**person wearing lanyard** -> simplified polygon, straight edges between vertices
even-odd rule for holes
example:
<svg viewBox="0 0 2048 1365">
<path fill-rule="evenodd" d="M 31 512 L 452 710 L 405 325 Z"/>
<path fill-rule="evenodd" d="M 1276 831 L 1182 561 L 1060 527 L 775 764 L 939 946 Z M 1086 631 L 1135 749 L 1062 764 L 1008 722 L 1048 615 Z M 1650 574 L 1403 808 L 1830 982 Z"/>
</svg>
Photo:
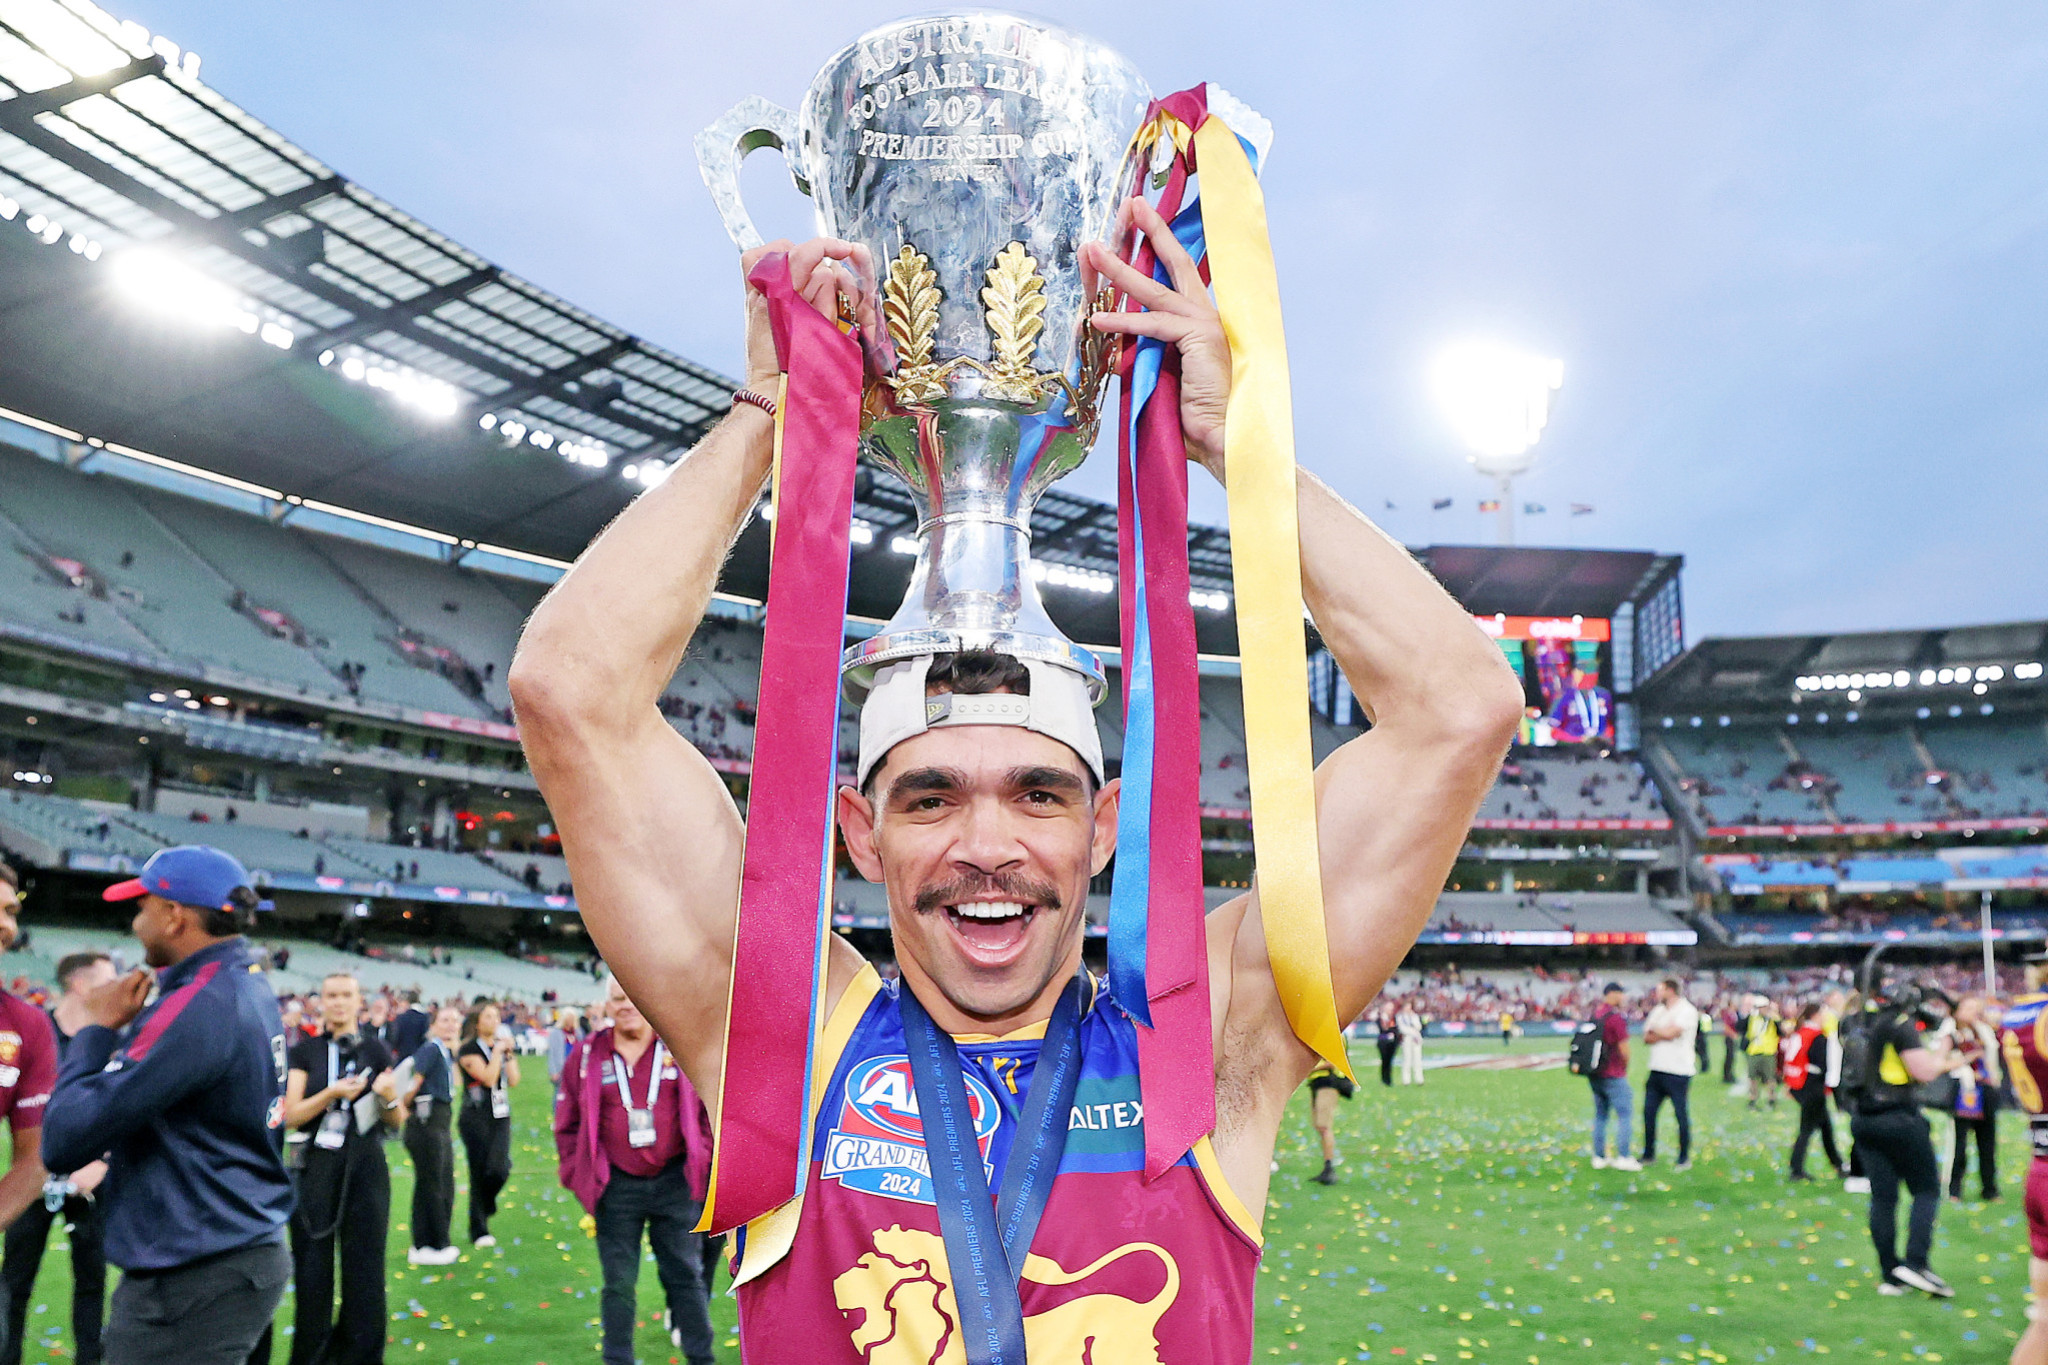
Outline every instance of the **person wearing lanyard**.
<svg viewBox="0 0 2048 1365">
<path fill-rule="evenodd" d="M 44 1198 L 30 1205 L 7 1229 L 0 1273 L 7 1295 L 7 1335 L 0 1365 L 18 1365 L 22 1357 L 22 1336 L 33 1288 L 53 1223 L 61 1220 L 68 1230 L 72 1265 L 72 1323 L 77 1360 L 83 1365 L 95 1365 L 100 1359 L 106 1276 L 103 1244 L 104 1208 L 95 1194 L 108 1169 L 104 1160 L 95 1160 L 68 1174 L 51 1173 L 44 1186 Z M 115 979 L 117 971 L 106 953 L 88 951 L 68 955 L 58 962 L 56 977 L 64 992 L 48 1014 L 54 1031 L 56 1064 L 60 1066 L 74 1035 L 92 1021 L 87 999 L 93 990 Z"/>
<path fill-rule="evenodd" d="M 773 826 L 758 803 L 748 824 L 712 762 L 666 724 L 656 704 L 700 625 L 733 540 L 757 507 L 777 442 L 778 328 L 796 354 L 832 324 L 840 298 L 874 318 L 865 248 L 824 239 L 751 251 L 745 400 L 599 537 L 531 615 L 510 675 L 522 746 L 578 875 L 578 909 L 593 941 L 712 1102 L 735 1117 L 752 1084 L 722 1098 L 717 1088 L 758 1057 L 725 1051 L 735 980 L 818 1017 L 811 1113 L 747 1113 L 776 1157 L 796 1156 L 802 1205 L 783 1197 L 781 1172 L 742 1170 L 718 1191 L 718 1227 L 752 1219 L 735 1279 L 746 1359 L 853 1365 L 879 1357 L 1021 1361 L 1024 1321 L 1034 1321 L 1044 1359 L 1154 1358 L 1192 1365 L 1251 1359 L 1259 1229 L 1287 1099 L 1379 991 L 1423 928 L 1524 712 L 1521 685 L 1473 617 L 1398 547 L 1308 473 L 1271 469 L 1261 427 L 1241 425 L 1273 392 L 1231 393 L 1237 362 L 1200 267 L 1154 207 L 1134 199 L 1119 209 L 1118 242 L 1141 235 L 1171 281 L 1164 284 L 1091 241 L 1081 251 L 1103 282 L 1145 309 L 1091 313 L 1091 332 L 1138 334 L 1178 372 L 1175 392 L 1188 454 L 1222 479 L 1229 423 L 1231 483 L 1297 514 L 1305 604 L 1374 724 L 1322 760 L 1313 792 L 1319 863 L 1261 867 L 1253 889 L 1210 911 L 1182 948 L 1189 975 L 1154 979 L 1160 994 L 1118 1000 L 1081 970 L 1089 890 L 1117 850 L 1123 788 L 1104 758 L 1091 681 L 1069 653 L 999 629 L 943 636 L 944 654 L 870 656 L 853 781 L 837 790 L 838 848 L 886 895 L 898 979 L 885 982 L 844 937 L 828 933 L 823 973 L 805 955 L 743 968 L 734 950 L 741 887 Z M 1152 1037 L 1187 1053 L 1154 1053 L 1134 1015 L 1171 992 L 1188 1023 Z M 1277 960 L 1267 943 L 1317 922 L 1327 967 Z M 1305 725 L 1305 687 L 1256 697 L 1261 726 Z M 1147 1111 L 1137 1055 L 1143 1043 L 1155 1078 L 1182 1066 L 1168 1112 Z M 1076 1290 L 1066 1272 L 1115 1263 L 1118 1290 Z M 1152 409 L 1144 445 L 1172 444 L 1171 411 Z M 799 423 L 835 420 L 804 392 Z M 1231 146 L 1212 125 L 1204 147 Z"/>
<path fill-rule="evenodd" d="M 335 972 L 320 984 L 323 1035 L 298 1041 L 289 1051 L 284 1111 L 289 1166 L 295 1171 L 299 1200 L 291 1227 L 296 1292 L 291 1365 L 317 1361 L 352 1364 L 381 1361 L 386 1331 L 384 1256 L 390 1210 L 390 1183 L 381 1139 L 402 1121 L 392 1056 L 383 1043 L 360 1033 L 361 990 L 354 976 Z M 341 1268 L 340 1318 L 334 1317 L 334 1286 L 337 1246 Z"/>
<path fill-rule="evenodd" d="M 509 1087 L 519 1083 L 519 1069 L 509 1032 L 501 1033 L 501 1014 L 498 1005 L 486 1002 L 472 1010 L 462 1026 L 463 1044 L 456 1058 L 464 1079 L 464 1102 L 458 1123 L 470 1174 L 469 1236 L 479 1249 L 497 1246 L 488 1221 L 496 1213 L 497 1195 L 508 1181 L 511 1159 L 511 1128 Z"/>
<path fill-rule="evenodd" d="M 428 1037 L 411 1057 L 415 1074 L 405 1099 L 411 1110 L 403 1138 L 414 1165 L 416 1177 L 411 1210 L 409 1265 L 444 1265 L 453 1263 L 460 1255 L 449 1239 L 454 1196 L 454 1165 L 451 1133 L 455 1067 L 454 1054 L 463 1017 L 459 1007 L 447 1004 L 434 1013 Z"/>
<path fill-rule="evenodd" d="M 668 1305 L 672 1339 L 692 1365 L 705 1365 L 714 1359 L 700 1236 L 696 1231 L 709 1172 L 711 1141 L 708 1117 L 692 1086 L 640 1012 L 614 979 L 607 994 L 613 1027 L 592 1032 L 570 1053 L 558 1092 L 555 1126 L 561 1181 L 594 1217 L 603 1281 L 601 1312 L 604 1365 L 631 1365 L 643 1228 L 651 1245 Z"/>
</svg>

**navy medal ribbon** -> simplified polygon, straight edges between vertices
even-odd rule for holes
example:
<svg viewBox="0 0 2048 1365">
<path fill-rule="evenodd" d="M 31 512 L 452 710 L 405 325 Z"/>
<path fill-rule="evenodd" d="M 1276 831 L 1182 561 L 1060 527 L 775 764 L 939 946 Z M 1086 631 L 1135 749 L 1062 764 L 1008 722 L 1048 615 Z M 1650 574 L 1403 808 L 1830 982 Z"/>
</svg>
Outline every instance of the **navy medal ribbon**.
<svg viewBox="0 0 2048 1365">
<path fill-rule="evenodd" d="M 907 983 L 899 992 L 899 1004 L 940 1225 L 959 1315 L 961 1337 L 970 1365 L 1027 1365 L 1019 1284 L 1024 1260 L 1047 1203 L 1065 1145 L 1081 1067 L 1078 1031 L 1084 976 L 1078 975 L 1064 990 L 1047 1026 L 1022 1116 L 1007 1159 L 999 1198 L 992 1199 L 969 1105 L 956 1042 L 936 1026 Z"/>
</svg>

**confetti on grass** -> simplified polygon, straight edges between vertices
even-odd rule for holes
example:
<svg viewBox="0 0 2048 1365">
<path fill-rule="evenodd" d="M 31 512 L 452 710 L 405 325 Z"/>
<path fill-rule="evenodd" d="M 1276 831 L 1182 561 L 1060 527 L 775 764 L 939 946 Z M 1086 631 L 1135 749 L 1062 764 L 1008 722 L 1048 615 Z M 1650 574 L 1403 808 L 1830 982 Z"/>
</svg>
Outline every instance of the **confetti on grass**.
<svg viewBox="0 0 2048 1365">
<path fill-rule="evenodd" d="M 1864 1222 L 1867 1203 L 1828 1181 L 1792 1188 L 1781 1174 L 1796 1122 L 1790 1107 L 1754 1116 L 1710 1077 L 1694 1083 L 1695 1169 L 1681 1175 L 1660 1164 L 1637 1174 L 1590 1170 L 1585 1158 L 1591 1109 L 1586 1084 L 1559 1071 L 1478 1071 L 1434 1069 L 1421 1089 L 1368 1085 L 1338 1111 L 1339 1183 L 1326 1188 L 1307 1179 L 1321 1167 L 1304 1095 L 1294 1100 L 1276 1152 L 1258 1293 L 1258 1359 L 1383 1365 L 1783 1365 L 1795 1358 L 1911 1365 L 2004 1361 L 2025 1324 L 2026 1236 L 2016 1203 L 1943 1205 L 1933 1263 L 1959 1290 L 1953 1301 L 1881 1297 Z M 556 1182 L 546 1077 L 535 1067 L 515 1093 L 515 1166 L 493 1227 L 501 1245 L 427 1274 L 404 1263 L 412 1171 L 401 1147 L 391 1144 L 390 1358 L 458 1361 L 460 1365 L 542 1365 L 593 1358 L 600 1274 L 581 1208 Z M 71 1360 L 68 1254 L 56 1235 L 35 1290 L 38 1359 Z M 652 1259 L 642 1256 L 636 1354 L 652 1365 L 678 1356 L 659 1323 L 663 1300 Z M 711 1302 L 719 1361 L 738 1362 L 733 1302 L 721 1292 Z M 2002 1124 L 2004 1184 L 2017 1189 L 2027 1161 L 2022 1127 Z M 466 1222 L 466 1183 L 458 1156 L 457 1229 Z M 288 1332 L 292 1302 L 287 1298 L 277 1329 Z M 1667 1112 L 1659 1146 L 1674 1142 Z"/>
</svg>

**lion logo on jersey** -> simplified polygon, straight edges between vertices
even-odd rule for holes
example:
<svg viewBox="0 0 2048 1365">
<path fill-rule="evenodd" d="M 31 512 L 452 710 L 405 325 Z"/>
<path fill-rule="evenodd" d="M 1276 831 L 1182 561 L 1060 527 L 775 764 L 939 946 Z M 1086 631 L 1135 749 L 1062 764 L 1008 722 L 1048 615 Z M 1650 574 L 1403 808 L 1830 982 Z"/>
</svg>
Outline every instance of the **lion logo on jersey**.
<svg viewBox="0 0 2048 1365">
<path fill-rule="evenodd" d="M 894 1226 L 874 1234 L 873 1250 L 833 1281 L 834 1298 L 841 1310 L 864 1313 L 850 1340 L 868 1365 L 968 1365 L 957 1329 L 958 1312 L 953 1290 L 944 1278 L 946 1267 L 943 1240 L 938 1234 Z M 1023 1279 L 1042 1286 L 1075 1285 L 1124 1257 L 1142 1254 L 1157 1257 L 1166 1277 L 1160 1292 L 1143 1303 L 1108 1293 L 1083 1295 L 1024 1320 L 1027 1353 L 1034 1365 L 1075 1365 L 1111 1361 L 1121 1365 L 1159 1365 L 1157 1322 L 1177 1297 L 1180 1281 L 1177 1264 L 1165 1248 L 1149 1243 L 1132 1243 L 1113 1249 L 1089 1265 L 1071 1274 L 1050 1258 L 1027 1254 Z"/>
</svg>

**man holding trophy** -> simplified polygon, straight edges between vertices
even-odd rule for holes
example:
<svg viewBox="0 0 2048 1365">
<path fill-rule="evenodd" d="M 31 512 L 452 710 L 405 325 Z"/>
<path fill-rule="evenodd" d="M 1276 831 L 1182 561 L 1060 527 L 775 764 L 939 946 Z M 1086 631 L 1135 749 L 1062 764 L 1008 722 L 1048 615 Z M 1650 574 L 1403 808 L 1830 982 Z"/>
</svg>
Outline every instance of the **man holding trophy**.
<svg viewBox="0 0 2048 1365">
<path fill-rule="evenodd" d="M 965 15 L 877 29 L 825 66 L 798 116 L 750 100 L 699 144 L 747 276 L 747 381 L 730 415 L 597 540 L 532 618 L 510 678 L 525 746 L 564 840 L 585 919 L 609 963 L 719 1116 L 709 1227 L 740 1228 L 735 1278 L 749 1362 L 1245 1362 L 1271 1153 L 1290 1096 L 1321 1058 L 1347 1070 L 1338 1029 L 1365 1009 L 1421 930 L 1521 713 L 1521 691 L 1495 646 L 1403 550 L 1291 460 L 1285 361 L 1254 173 L 1270 138 L 1257 116 L 1212 86 L 1155 101 L 1123 59 L 1073 33 L 1003 15 Z M 1256 889 L 1203 917 L 1200 893 L 1197 682 L 1186 586 L 1184 449 L 1230 492 L 1259 866 Z M 1046 617 L 1030 575 L 1030 503 L 1089 451 L 1108 377 L 1122 381 L 1124 714 L 1122 776 L 1110 778 L 1093 716 L 1105 673 Z M 726 553 L 767 487 L 777 506 L 754 784 L 745 823 L 715 770 L 662 719 L 656 704 L 701 621 Z M 917 495 L 922 549 L 903 608 L 882 632 L 843 651 L 847 529 L 854 443 Z M 732 187 L 738 155 L 780 145 L 831 236 L 761 244 Z M 1374 723 L 1308 775 L 1303 602 Z M 885 983 L 826 923 L 835 829 L 853 868 L 887 887 L 900 983 Z M 1116 853 L 1108 976 L 1081 966 L 1087 889 Z M 858 770 L 836 773 L 836 677 L 861 716 Z"/>
</svg>

